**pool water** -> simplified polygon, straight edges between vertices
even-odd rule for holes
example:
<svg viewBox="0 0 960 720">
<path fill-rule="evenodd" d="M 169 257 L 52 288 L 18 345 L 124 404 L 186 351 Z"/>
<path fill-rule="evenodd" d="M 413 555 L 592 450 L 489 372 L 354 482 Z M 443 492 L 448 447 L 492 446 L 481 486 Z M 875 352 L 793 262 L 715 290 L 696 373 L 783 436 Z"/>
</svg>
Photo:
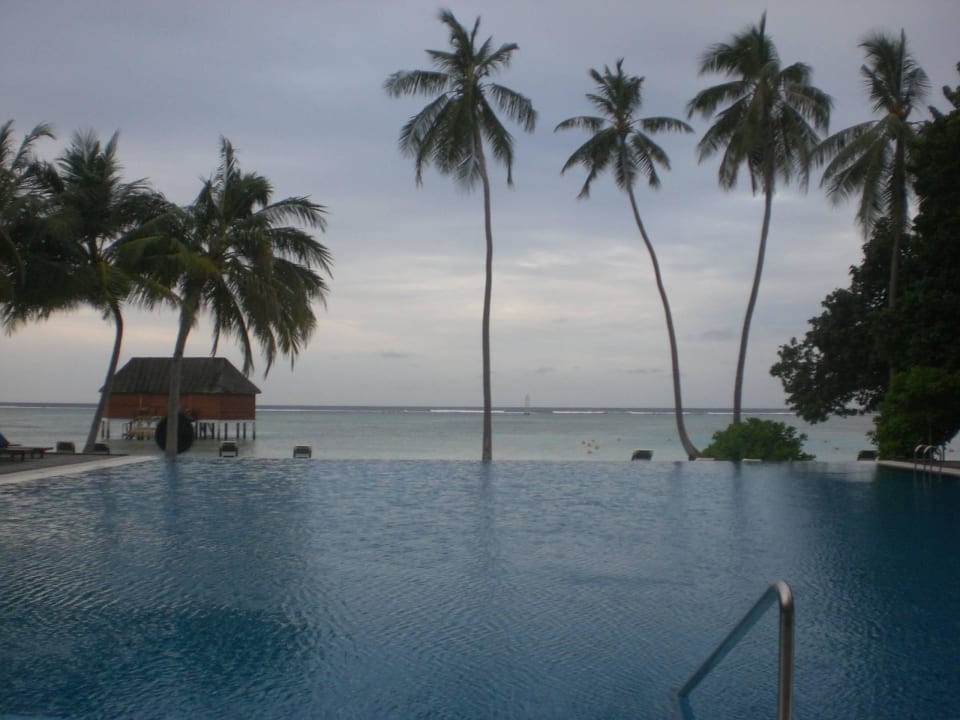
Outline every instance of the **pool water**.
<svg viewBox="0 0 960 720">
<path fill-rule="evenodd" d="M 795 718 L 960 717 L 960 489 L 955 481 L 922 482 L 866 464 L 735 465 L 724 463 L 523 463 L 231 460 L 160 462 L 0 487 L 0 716 L 83 718 L 666 718 L 671 696 L 774 579 L 790 582 L 796 598 Z M 776 717 L 777 618 L 771 611 L 690 697 L 698 718 Z"/>
</svg>

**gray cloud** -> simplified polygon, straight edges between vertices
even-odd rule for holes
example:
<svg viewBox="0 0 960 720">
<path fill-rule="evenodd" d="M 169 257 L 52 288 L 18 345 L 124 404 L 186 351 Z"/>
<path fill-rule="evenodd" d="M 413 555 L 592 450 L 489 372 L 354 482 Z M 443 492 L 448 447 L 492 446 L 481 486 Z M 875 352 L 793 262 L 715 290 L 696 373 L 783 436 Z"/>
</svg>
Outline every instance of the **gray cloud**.
<svg viewBox="0 0 960 720">
<path fill-rule="evenodd" d="M 218 137 L 227 135 L 238 148 L 241 166 L 270 177 L 277 197 L 306 194 L 330 208 L 330 228 L 323 238 L 336 257 L 333 293 L 313 339 L 292 372 L 281 362 L 261 385 L 263 402 L 479 404 L 480 336 L 484 244 L 481 195 L 459 192 L 450 180 L 428 169 L 421 189 L 414 185 L 412 162 L 397 151 L 398 128 L 427 100 L 386 98 L 381 83 L 394 69 L 428 67 L 425 48 L 443 48 L 446 40 L 433 0 L 304 3 L 299 0 L 221 3 L 40 0 L 6 4 L 0 32 L 0 95 L 20 134 L 40 121 L 54 123 L 60 139 L 40 145 L 45 155 L 53 157 L 78 128 L 92 128 L 104 138 L 120 129 L 119 155 L 129 178 L 147 177 L 175 202 L 188 203 L 216 166 Z M 644 76 L 644 114 L 682 116 L 686 99 L 720 78 L 697 78 L 696 59 L 705 48 L 758 19 L 763 9 L 784 62 L 811 62 L 816 83 L 835 97 L 833 130 L 870 118 L 857 71 L 863 60 L 856 45 L 867 30 L 905 31 L 934 88 L 957 82 L 955 40 L 956 2 L 923 3 L 921 10 L 895 0 L 776 2 L 695 0 L 652 7 L 612 0 L 553 2 L 545 25 L 543 3 L 490 0 L 483 4 L 481 34 L 520 45 L 513 63 L 499 81 L 531 97 L 541 117 L 534 135 L 515 131 L 515 188 L 507 189 L 501 167 L 493 175 L 494 274 L 493 327 L 494 402 L 514 405 L 529 392 L 540 405 L 669 405 L 667 336 L 650 264 L 624 197 L 608 177 L 598 179 L 589 200 L 576 201 L 584 173 L 559 169 L 585 135 L 552 132 L 559 120 L 591 111 L 583 95 L 592 89 L 586 70 L 624 57 L 627 71 Z M 661 138 L 673 164 L 658 192 L 638 186 L 637 199 L 660 260 L 680 343 L 685 399 L 690 406 L 729 405 L 739 332 L 753 267 L 763 206 L 745 179 L 730 193 L 716 188 L 716 161 L 696 164 L 695 145 L 707 124 L 695 118 L 696 135 Z M 748 357 L 745 404 L 759 406 L 782 405 L 783 391 L 767 372 L 779 344 L 802 332 L 825 294 L 848 281 L 847 268 L 858 261 L 861 239 L 853 224 L 854 205 L 832 207 L 812 179 L 808 194 L 783 187 L 775 199 L 767 260 Z M 7 379 L 2 400 L 93 401 L 108 360 L 112 330 L 96 313 L 81 310 L 0 338 L 0 374 Z M 129 310 L 123 358 L 172 352 L 177 315 Z M 208 354 L 211 328 L 203 322 L 191 336 L 188 353 Z M 462 22 L 472 22 L 477 7 L 457 0 L 450 5 Z M 616 385 L 623 368 L 635 368 L 636 388 Z M 304 390 L 303 376 L 325 379 Z M 221 353 L 236 358 L 236 350 L 221 342 Z M 69 349 L 70 372 L 64 372 L 64 347 Z"/>
</svg>

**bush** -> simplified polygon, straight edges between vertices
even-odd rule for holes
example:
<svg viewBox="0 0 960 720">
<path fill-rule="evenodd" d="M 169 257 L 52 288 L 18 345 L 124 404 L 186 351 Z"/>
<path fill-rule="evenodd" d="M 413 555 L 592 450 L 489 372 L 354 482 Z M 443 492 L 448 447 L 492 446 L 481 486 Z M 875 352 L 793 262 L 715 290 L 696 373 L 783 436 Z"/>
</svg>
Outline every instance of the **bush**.
<svg viewBox="0 0 960 720">
<path fill-rule="evenodd" d="M 803 433 L 797 434 L 796 429 L 781 422 L 748 418 L 745 422 L 730 425 L 725 429 L 715 433 L 709 446 L 703 450 L 703 455 L 720 460 L 739 461 L 746 458 L 768 461 L 813 460 L 814 456 L 803 452 L 803 444 L 808 437 Z"/>
<path fill-rule="evenodd" d="M 875 419 L 876 430 L 871 434 L 883 458 L 912 458 L 917 445 L 941 446 L 949 442 L 960 429 L 960 372 L 949 372 L 941 368 L 915 367 L 897 374 L 891 380 L 890 387 L 879 407 L 880 413 Z"/>
</svg>

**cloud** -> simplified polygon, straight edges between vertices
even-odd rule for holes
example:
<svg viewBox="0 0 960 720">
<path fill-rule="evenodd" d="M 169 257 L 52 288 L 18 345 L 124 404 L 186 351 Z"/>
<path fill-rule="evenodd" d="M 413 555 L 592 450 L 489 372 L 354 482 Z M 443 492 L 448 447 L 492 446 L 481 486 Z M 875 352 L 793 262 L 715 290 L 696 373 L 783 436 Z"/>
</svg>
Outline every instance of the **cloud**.
<svg viewBox="0 0 960 720">
<path fill-rule="evenodd" d="M 5 111 L 21 133 L 38 122 L 53 122 L 60 139 L 40 144 L 45 157 L 54 157 L 76 129 L 91 128 L 104 138 L 120 129 L 119 155 L 128 179 L 147 177 L 174 202 L 188 203 L 215 168 L 220 134 L 234 141 L 242 167 L 270 178 L 277 198 L 304 194 L 329 207 L 329 228 L 322 238 L 336 258 L 330 303 L 293 371 L 281 360 L 261 384 L 263 403 L 480 404 L 480 332 L 485 244 L 482 195 L 465 193 L 430 168 L 417 188 L 412 160 L 397 151 L 398 130 L 427 98 L 390 99 L 382 90 L 383 80 L 396 69 L 429 67 L 425 48 L 444 48 L 446 37 L 431 0 L 306 3 L 235 1 L 227 14 L 218 4 L 170 0 L 162 5 L 101 0 L 51 3 L 7 3 L 0 32 L 0 65 L 18 69 L 0 79 Z M 813 0 L 807 3 L 696 0 L 650 7 L 610 0 L 553 2 L 545 25 L 542 3 L 490 0 L 482 5 L 481 36 L 521 47 L 500 82 L 531 97 L 541 119 L 532 136 L 514 127 L 514 188 L 506 188 L 504 169 L 491 161 L 494 281 L 492 327 L 495 402 L 516 405 L 528 392 L 542 405 L 670 405 L 672 389 L 662 379 L 670 365 L 664 318 L 649 259 L 625 197 L 609 176 L 596 179 L 589 201 L 575 199 L 585 178 L 579 167 L 560 175 L 562 165 L 586 135 L 552 132 L 558 121 L 590 111 L 588 71 L 623 57 L 628 71 L 645 77 L 643 114 L 683 117 L 685 101 L 716 78 L 697 77 L 697 59 L 703 50 L 757 19 L 764 8 L 783 62 L 810 61 L 816 82 L 835 98 L 833 130 L 870 118 L 858 71 L 863 61 L 857 43 L 869 30 L 905 31 L 934 88 L 955 83 L 956 44 L 945 28 L 957 25 L 955 2 L 925 3 L 921 11 L 895 0 Z M 696 163 L 696 143 L 708 124 L 694 118 L 695 135 L 659 136 L 672 162 L 659 191 L 637 187 L 637 201 L 657 254 L 676 326 L 686 402 L 692 406 L 729 405 L 741 323 L 755 263 L 763 206 L 745 178 L 729 193 L 717 188 L 717 159 Z M 781 406 L 784 392 L 767 373 L 778 345 L 803 332 L 827 292 L 848 282 L 847 269 L 858 261 L 862 240 L 853 222 L 854 205 L 831 206 L 813 178 L 805 195 L 794 186 L 779 187 L 748 357 L 745 404 Z M 8 380 L 2 400 L 93 401 L 106 369 L 113 329 L 95 313 L 73 313 L 0 338 L 0 371 Z M 170 353 L 175 339 L 176 313 L 129 310 L 123 358 Z M 205 320 L 191 334 L 188 353 L 209 354 L 211 329 Z M 451 7 L 463 22 L 472 22 L 477 7 L 456 0 Z M 238 350 L 225 339 L 219 352 L 234 358 Z M 37 38 L 57 38 L 37 55 Z M 624 371 L 634 376 L 630 388 L 621 387 Z"/>
</svg>

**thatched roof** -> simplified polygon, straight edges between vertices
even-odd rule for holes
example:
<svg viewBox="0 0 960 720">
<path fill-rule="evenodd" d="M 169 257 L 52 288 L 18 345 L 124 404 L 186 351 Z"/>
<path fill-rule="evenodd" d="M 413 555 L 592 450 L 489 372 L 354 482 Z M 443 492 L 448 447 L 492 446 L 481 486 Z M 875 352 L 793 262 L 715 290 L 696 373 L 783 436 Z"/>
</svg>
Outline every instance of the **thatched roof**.
<svg viewBox="0 0 960 720">
<path fill-rule="evenodd" d="M 182 362 L 181 383 L 181 394 L 187 395 L 210 394 L 243 395 L 258 394 L 262 392 L 225 358 L 185 357 Z M 122 368 L 116 372 L 109 384 L 109 392 L 115 394 L 156 394 L 165 395 L 169 392 L 170 372 L 173 358 L 133 358 Z"/>
</svg>

